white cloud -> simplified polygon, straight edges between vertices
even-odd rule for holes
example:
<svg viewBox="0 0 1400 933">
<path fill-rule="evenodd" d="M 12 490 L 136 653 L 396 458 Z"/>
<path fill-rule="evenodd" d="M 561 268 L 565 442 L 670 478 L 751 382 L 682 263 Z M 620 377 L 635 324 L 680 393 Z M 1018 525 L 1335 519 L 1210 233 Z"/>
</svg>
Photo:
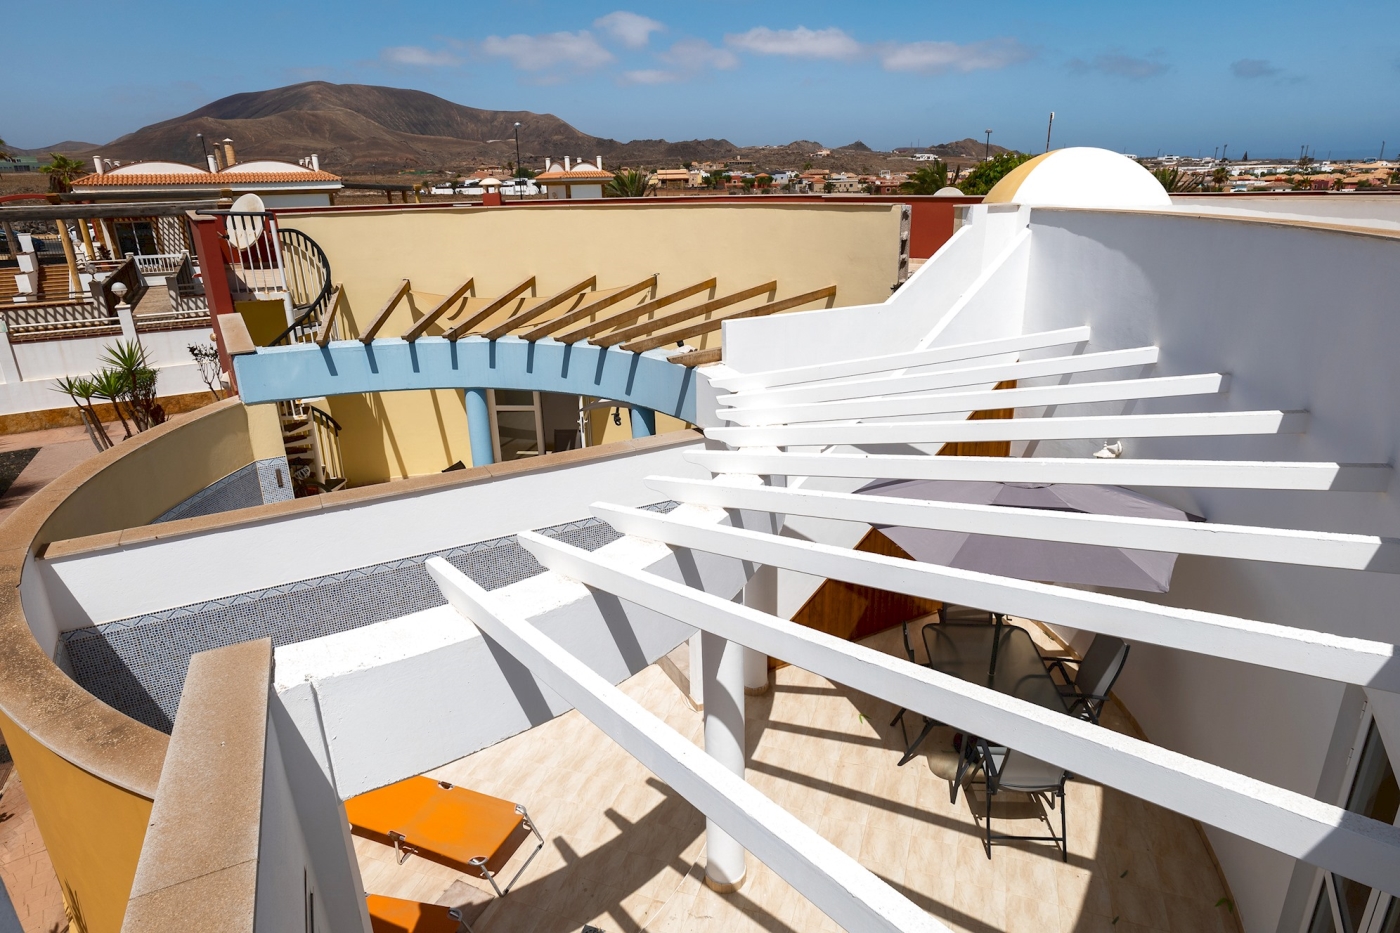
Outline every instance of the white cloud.
<svg viewBox="0 0 1400 933">
<path fill-rule="evenodd" d="M 1096 72 L 1137 81 L 1159 76 L 1171 70 L 1171 65 L 1163 59 L 1164 51 L 1159 49 L 1148 52 L 1148 57 L 1138 57 L 1125 54 L 1120 51 L 1114 51 L 1099 55 L 1090 61 L 1077 58 L 1068 62 L 1069 71 L 1073 74 L 1082 75 Z"/>
<path fill-rule="evenodd" d="M 380 57 L 385 61 L 392 64 L 419 67 L 442 67 L 460 64 L 460 59 L 448 51 L 434 51 L 418 46 L 397 46 L 383 49 Z"/>
<path fill-rule="evenodd" d="M 659 32 L 665 29 L 663 24 L 646 16 L 626 11 L 619 10 L 608 14 L 594 21 L 593 25 L 607 34 L 628 48 L 641 48 L 647 45 L 651 32 Z"/>
<path fill-rule="evenodd" d="M 963 45 L 945 41 L 922 41 L 906 43 L 893 43 L 880 46 L 877 53 L 885 70 L 897 72 L 915 72 L 927 74 L 937 74 L 955 71 L 964 73 L 979 70 L 998 69 L 1030 59 L 1035 55 L 1030 48 L 1013 39 L 1000 39 Z"/>
<path fill-rule="evenodd" d="M 518 69 L 528 71 L 542 71 L 564 65 L 579 70 L 587 70 L 601 66 L 614 60 L 614 56 L 599 44 L 595 37 L 585 30 L 577 33 L 563 32 L 535 35 L 487 36 L 480 44 L 481 51 L 488 56 L 506 58 Z"/>
<path fill-rule="evenodd" d="M 1281 70 L 1266 60 L 1254 59 L 1239 59 L 1230 65 L 1233 76 L 1247 79 L 1277 76 Z"/>
<path fill-rule="evenodd" d="M 678 73 L 655 69 L 645 69 L 624 72 L 620 79 L 621 84 L 640 85 L 654 85 L 679 81 L 681 77 Z"/>
<path fill-rule="evenodd" d="M 837 27 L 814 30 L 801 26 L 794 29 L 771 29 L 767 27 L 756 27 L 744 33 L 727 35 L 725 42 L 732 47 L 757 54 L 814 59 L 851 60 L 864 53 L 863 45 Z"/>
<path fill-rule="evenodd" d="M 707 68 L 726 70 L 738 67 L 739 59 L 735 54 L 727 49 L 715 47 L 703 39 L 691 38 L 678 41 L 672 45 L 670 49 L 658 56 L 663 61 L 680 69 L 691 72 L 697 72 Z"/>
</svg>

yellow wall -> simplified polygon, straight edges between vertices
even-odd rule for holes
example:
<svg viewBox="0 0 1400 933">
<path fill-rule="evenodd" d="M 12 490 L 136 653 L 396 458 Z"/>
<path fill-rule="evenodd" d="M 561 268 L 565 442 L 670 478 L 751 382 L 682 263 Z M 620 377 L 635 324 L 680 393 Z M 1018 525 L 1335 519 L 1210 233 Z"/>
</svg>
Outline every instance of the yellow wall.
<svg viewBox="0 0 1400 933">
<path fill-rule="evenodd" d="M 209 406 L 206 415 L 152 429 L 103 456 L 113 458 L 57 506 L 38 536 L 44 542 L 142 526 L 215 481 L 254 461 L 250 442 L 247 410 L 236 397 Z M 102 457 L 92 462 L 103 465 Z"/>
<path fill-rule="evenodd" d="M 340 444 L 348 485 L 355 486 L 384 482 L 392 479 L 438 472 L 459 460 L 466 466 L 472 465 L 463 391 L 459 390 L 425 390 L 336 396 L 328 398 L 330 413 L 342 427 Z"/>
<path fill-rule="evenodd" d="M 42 837 L 59 880 L 74 933 L 119 933 L 153 802 L 92 775 L 55 754 L 0 713 L 0 727 L 20 773 Z"/>
<path fill-rule="evenodd" d="M 578 204 L 500 208 L 410 208 L 299 213 L 285 217 L 285 224 L 305 232 L 327 252 L 334 282 L 343 286 L 341 304 L 342 336 L 358 335 L 406 276 L 413 288 L 380 331 L 380 336 L 398 336 L 468 278 L 474 278 L 476 298 L 485 301 L 534 274 L 543 297 L 596 273 L 600 290 L 630 285 L 656 272 L 661 295 L 716 275 L 720 296 L 776 278 L 778 299 L 837 284 L 836 306 L 883 302 L 888 297 L 898 275 L 900 205 L 781 203 L 738 198 L 739 203 Z M 461 392 L 438 390 L 331 398 L 331 413 L 342 426 L 341 444 L 350 486 L 437 472 L 456 461 L 472 464 Z M 631 437 L 627 416 L 618 429 L 608 415 L 594 415 L 592 444 Z M 719 331 L 686 342 L 701 349 L 719 344 Z M 685 427 L 678 420 L 658 415 L 658 433 Z"/>
<path fill-rule="evenodd" d="M 243 317 L 255 346 L 268 346 L 272 340 L 283 333 L 288 326 L 286 308 L 282 300 L 250 300 L 235 302 L 235 310 Z"/>
</svg>

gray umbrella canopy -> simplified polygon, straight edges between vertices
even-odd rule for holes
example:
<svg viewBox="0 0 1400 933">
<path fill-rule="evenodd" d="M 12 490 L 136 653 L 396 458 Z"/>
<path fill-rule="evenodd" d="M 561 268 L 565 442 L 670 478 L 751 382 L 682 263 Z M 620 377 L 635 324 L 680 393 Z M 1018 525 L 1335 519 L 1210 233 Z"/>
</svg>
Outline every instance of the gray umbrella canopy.
<svg viewBox="0 0 1400 933">
<path fill-rule="evenodd" d="M 1177 554 L 897 526 L 876 526 L 915 559 L 921 562 L 1039 582 L 1089 585 L 1157 592 L 1167 592 Z M 1182 521 L 1192 518 L 1187 513 L 1140 494 L 1115 486 L 954 481 L 892 481 L 880 480 L 859 489 L 862 494 L 966 504 L 988 505 Z"/>
</svg>

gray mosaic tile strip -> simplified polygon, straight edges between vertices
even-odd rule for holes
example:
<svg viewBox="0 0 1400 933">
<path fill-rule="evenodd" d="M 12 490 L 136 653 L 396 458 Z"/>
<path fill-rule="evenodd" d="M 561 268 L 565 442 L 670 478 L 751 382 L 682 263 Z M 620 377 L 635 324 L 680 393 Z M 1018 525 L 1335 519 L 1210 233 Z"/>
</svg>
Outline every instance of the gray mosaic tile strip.
<svg viewBox="0 0 1400 933">
<path fill-rule="evenodd" d="M 288 500 L 294 497 L 289 466 L 286 457 L 282 456 L 257 461 L 252 465 L 256 467 L 263 505 Z"/>
<path fill-rule="evenodd" d="M 543 569 L 512 535 L 244 593 L 65 633 L 61 640 L 76 681 L 95 696 L 132 717 L 168 733 L 172 728 L 190 656 L 201 651 L 268 636 L 277 647 L 351 630 L 445 604 L 423 565 L 429 557 L 442 556 L 488 591 L 543 573 Z M 542 533 L 591 552 L 620 537 L 609 525 L 593 517 L 538 530 Z M 663 513 L 677 506 L 672 501 L 646 507 Z"/>
<path fill-rule="evenodd" d="M 152 524 L 219 513 L 264 504 L 256 464 L 248 464 L 191 496 L 154 520 Z"/>
</svg>

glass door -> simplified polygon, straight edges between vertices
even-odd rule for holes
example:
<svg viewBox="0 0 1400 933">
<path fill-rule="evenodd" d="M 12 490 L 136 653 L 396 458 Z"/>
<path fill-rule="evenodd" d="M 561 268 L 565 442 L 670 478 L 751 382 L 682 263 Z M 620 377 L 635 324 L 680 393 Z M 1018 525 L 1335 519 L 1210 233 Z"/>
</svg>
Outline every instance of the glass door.
<svg viewBox="0 0 1400 933">
<path fill-rule="evenodd" d="M 527 390 L 488 390 L 488 405 L 492 427 L 493 450 L 497 463 L 527 457 L 538 456 L 544 452 L 542 415 L 540 393 Z"/>
<path fill-rule="evenodd" d="M 1304 933 L 1400 933 L 1400 899 L 1327 871 L 1320 871 L 1315 885 L 1314 906 Z M 1348 767 L 1350 772 L 1342 804 L 1346 809 L 1386 823 L 1393 823 L 1400 808 L 1400 787 L 1373 717 L 1368 710 L 1364 716 Z"/>
</svg>

